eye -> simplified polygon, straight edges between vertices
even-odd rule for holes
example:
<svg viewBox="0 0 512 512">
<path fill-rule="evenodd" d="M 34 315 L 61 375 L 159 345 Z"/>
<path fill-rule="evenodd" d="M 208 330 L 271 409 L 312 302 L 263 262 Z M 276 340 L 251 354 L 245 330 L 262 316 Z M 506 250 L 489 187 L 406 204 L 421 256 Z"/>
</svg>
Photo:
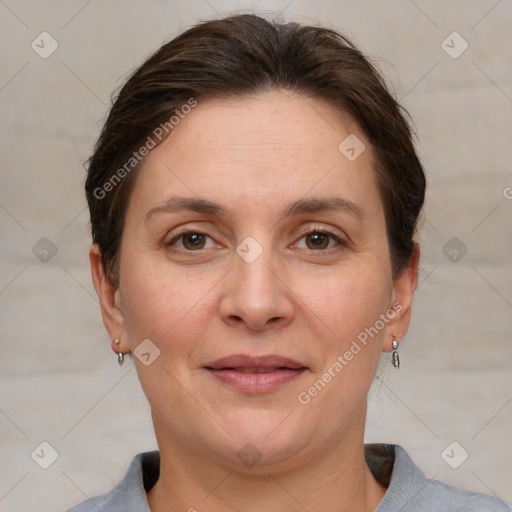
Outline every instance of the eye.
<svg viewBox="0 0 512 512">
<path fill-rule="evenodd" d="M 311 227 L 303 234 L 299 240 L 305 240 L 305 246 L 301 247 L 308 250 L 321 251 L 334 248 L 338 245 L 346 246 L 347 244 L 340 236 L 326 228 L 316 227 Z M 168 247 L 175 247 L 179 250 L 189 252 L 197 251 L 217 246 L 212 238 L 204 232 L 188 230 L 177 234 L 165 245 Z M 207 244 L 210 239 L 210 245 Z"/>
<path fill-rule="evenodd" d="M 333 248 L 332 242 L 335 242 L 334 246 L 339 245 L 346 245 L 346 242 L 333 232 L 325 228 L 313 227 L 303 234 L 300 240 L 304 239 L 305 241 L 306 249 L 313 250 L 324 250 Z"/>
<path fill-rule="evenodd" d="M 195 251 L 206 248 L 207 239 L 213 240 L 205 233 L 198 231 L 185 231 L 180 233 L 171 239 L 165 246 L 175 246 L 179 249 L 187 251 Z"/>
</svg>

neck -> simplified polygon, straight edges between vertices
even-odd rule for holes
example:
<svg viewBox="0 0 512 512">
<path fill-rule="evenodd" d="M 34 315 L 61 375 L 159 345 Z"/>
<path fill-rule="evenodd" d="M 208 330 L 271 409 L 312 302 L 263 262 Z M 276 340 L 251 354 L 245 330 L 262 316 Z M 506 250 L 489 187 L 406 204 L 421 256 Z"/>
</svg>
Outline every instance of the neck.
<svg viewBox="0 0 512 512">
<path fill-rule="evenodd" d="M 173 512 L 177 511 L 218 512 L 241 510 L 245 512 L 258 512 L 263 509 L 269 512 L 298 512 L 322 510 L 335 510 L 339 512 L 370 512 L 375 510 L 387 490 L 375 480 L 364 459 L 363 433 L 330 446 L 320 456 L 312 457 L 295 464 L 289 459 L 285 470 L 272 465 L 262 466 L 258 465 L 251 468 L 238 468 L 233 465 L 219 463 L 199 456 L 191 455 L 191 450 L 180 448 L 180 443 L 166 443 L 159 434 L 155 424 L 159 442 L 161 462 L 159 480 L 148 493 L 148 501 L 152 512 Z"/>
</svg>

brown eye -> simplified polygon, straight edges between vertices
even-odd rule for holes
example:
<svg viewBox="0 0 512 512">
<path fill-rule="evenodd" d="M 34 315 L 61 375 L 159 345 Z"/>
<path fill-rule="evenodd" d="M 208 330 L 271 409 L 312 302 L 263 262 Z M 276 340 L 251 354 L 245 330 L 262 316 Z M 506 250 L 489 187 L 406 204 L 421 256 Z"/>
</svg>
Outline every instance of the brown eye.
<svg viewBox="0 0 512 512">
<path fill-rule="evenodd" d="M 341 248 L 339 246 L 346 246 L 346 243 L 336 234 L 327 229 L 323 228 L 315 227 L 302 234 L 300 241 L 301 248 L 308 250 L 319 251 Z"/>
<path fill-rule="evenodd" d="M 211 240 L 209 236 L 204 233 L 191 231 L 187 231 L 181 233 L 173 238 L 170 242 L 166 244 L 168 247 L 172 247 L 176 246 L 179 250 L 191 252 L 192 251 L 196 251 L 207 248 L 208 239 Z"/>
<path fill-rule="evenodd" d="M 205 242 L 205 235 L 198 233 L 187 233 L 189 234 L 182 235 L 183 239 L 183 245 L 186 249 L 191 250 L 195 250 L 204 248 Z"/>
<path fill-rule="evenodd" d="M 306 242 L 307 247 L 312 250 L 325 249 L 329 246 L 330 237 L 327 233 L 316 232 L 314 233 L 310 233 L 305 236 Z"/>
</svg>

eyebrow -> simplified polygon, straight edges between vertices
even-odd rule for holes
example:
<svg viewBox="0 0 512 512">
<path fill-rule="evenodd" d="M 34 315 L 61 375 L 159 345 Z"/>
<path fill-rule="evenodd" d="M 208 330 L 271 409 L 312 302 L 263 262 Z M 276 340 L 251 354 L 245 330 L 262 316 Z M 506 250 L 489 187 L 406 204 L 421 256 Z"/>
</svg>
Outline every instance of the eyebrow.
<svg viewBox="0 0 512 512">
<path fill-rule="evenodd" d="M 334 197 L 301 199 L 289 204 L 281 213 L 281 218 L 308 213 L 316 213 L 324 211 L 343 211 L 363 220 L 366 216 L 361 208 L 355 203 L 349 200 L 342 198 Z M 206 199 L 194 197 L 180 197 L 176 196 L 170 198 L 150 209 L 146 215 L 146 220 L 156 213 L 161 212 L 173 213 L 185 210 L 194 211 L 200 213 L 205 213 L 227 218 L 233 217 L 233 213 L 218 204 Z"/>
</svg>

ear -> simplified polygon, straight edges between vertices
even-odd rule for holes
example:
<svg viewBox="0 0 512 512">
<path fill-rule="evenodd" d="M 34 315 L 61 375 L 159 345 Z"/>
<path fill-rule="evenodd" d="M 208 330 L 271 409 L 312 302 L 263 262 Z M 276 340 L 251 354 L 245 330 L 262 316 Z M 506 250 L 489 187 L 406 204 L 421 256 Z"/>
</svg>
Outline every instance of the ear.
<svg viewBox="0 0 512 512">
<path fill-rule="evenodd" d="M 103 321 L 111 340 L 111 345 L 114 352 L 121 352 L 126 353 L 130 352 L 130 348 L 126 331 L 124 316 L 120 304 L 120 296 L 119 289 L 110 281 L 105 272 L 102 261 L 99 247 L 96 243 L 90 247 L 89 256 L 93 283 L 100 302 L 101 310 Z M 114 345 L 114 339 L 120 339 L 120 344 Z"/>
<path fill-rule="evenodd" d="M 393 306 L 390 310 L 395 312 L 395 316 L 390 320 L 387 326 L 387 333 L 383 345 L 383 352 L 392 352 L 392 341 L 395 340 L 399 342 L 403 339 L 409 327 L 412 309 L 412 299 L 417 286 L 418 278 L 418 269 L 420 257 L 420 250 L 419 245 L 415 243 L 414 251 L 412 256 L 408 265 L 394 282 L 393 286 L 394 290 L 395 302 Z"/>
</svg>

